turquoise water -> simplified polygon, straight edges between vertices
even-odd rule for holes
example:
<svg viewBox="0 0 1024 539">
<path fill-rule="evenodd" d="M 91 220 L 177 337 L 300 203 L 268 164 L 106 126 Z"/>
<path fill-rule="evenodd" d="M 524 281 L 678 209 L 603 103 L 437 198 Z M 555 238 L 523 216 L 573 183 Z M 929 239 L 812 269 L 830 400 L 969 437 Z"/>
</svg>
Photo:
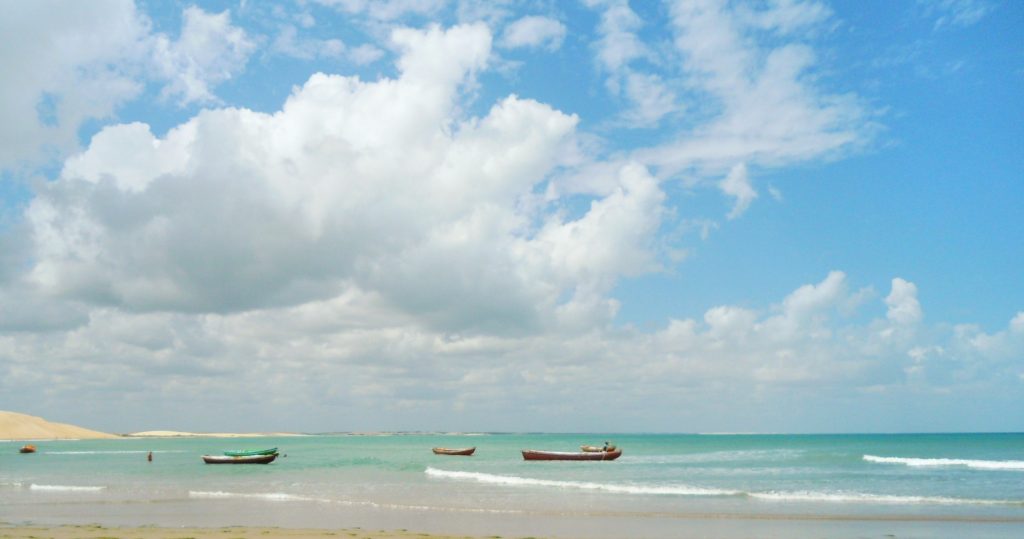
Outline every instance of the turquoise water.
<svg viewBox="0 0 1024 539">
<path fill-rule="evenodd" d="M 490 522 L 582 516 L 629 520 L 631 526 L 642 526 L 645 521 L 700 518 L 823 519 L 876 521 L 999 522 L 1013 526 L 1024 526 L 1024 434 L 832 435 L 649 435 L 489 434 L 465 435 L 315 436 L 242 439 L 185 438 L 39 442 L 36 455 L 17 454 L 22 442 L 0 442 L 0 519 L 10 522 L 106 522 L 116 524 L 226 525 L 231 524 L 325 527 L 394 523 L 409 527 L 429 516 L 439 522 L 485 516 Z M 607 439 L 624 450 L 615 462 L 527 462 L 520 457 L 522 448 L 573 451 L 581 444 L 601 445 Z M 203 464 L 199 456 L 228 450 L 276 446 L 285 455 L 268 466 L 217 466 Z M 478 448 L 473 457 L 435 456 L 433 446 Z"/>
</svg>

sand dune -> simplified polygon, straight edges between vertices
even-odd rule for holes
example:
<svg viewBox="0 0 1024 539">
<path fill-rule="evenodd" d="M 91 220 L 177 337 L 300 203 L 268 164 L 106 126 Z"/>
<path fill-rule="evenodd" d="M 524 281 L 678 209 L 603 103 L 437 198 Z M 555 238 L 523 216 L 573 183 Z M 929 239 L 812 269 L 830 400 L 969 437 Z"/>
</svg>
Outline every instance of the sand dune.
<svg viewBox="0 0 1024 539">
<path fill-rule="evenodd" d="M 66 439 L 88 439 L 119 438 L 119 436 L 91 430 L 76 426 L 67 424 L 50 422 L 42 418 L 14 412 L 0 411 L 0 440 L 43 440 Z"/>
</svg>

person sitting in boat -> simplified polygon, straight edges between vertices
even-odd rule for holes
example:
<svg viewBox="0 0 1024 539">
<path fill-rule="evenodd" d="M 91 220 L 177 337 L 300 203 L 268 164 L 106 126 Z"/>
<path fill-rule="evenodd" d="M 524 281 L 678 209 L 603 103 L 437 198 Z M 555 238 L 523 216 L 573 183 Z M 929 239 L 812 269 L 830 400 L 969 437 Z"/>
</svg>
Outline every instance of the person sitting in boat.
<svg viewBox="0 0 1024 539">
<path fill-rule="evenodd" d="M 602 449 L 604 452 L 608 452 L 610 450 L 610 446 L 608 441 L 605 441 Z"/>
</svg>

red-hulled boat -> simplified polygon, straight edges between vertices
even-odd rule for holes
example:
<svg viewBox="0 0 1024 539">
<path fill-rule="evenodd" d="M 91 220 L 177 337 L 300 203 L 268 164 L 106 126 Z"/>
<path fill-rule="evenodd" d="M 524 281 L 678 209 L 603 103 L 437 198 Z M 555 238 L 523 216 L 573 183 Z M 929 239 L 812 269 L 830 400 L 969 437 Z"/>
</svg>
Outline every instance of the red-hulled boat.
<svg viewBox="0 0 1024 539">
<path fill-rule="evenodd" d="M 556 460 L 587 461 L 616 460 L 622 454 L 621 450 L 617 449 L 613 451 L 603 452 L 557 452 L 549 451 L 521 450 L 525 460 L 537 460 L 552 461 Z"/>
<path fill-rule="evenodd" d="M 439 447 L 432 448 L 433 454 L 442 455 L 469 456 L 473 455 L 475 451 L 476 447 L 455 449 Z"/>
<path fill-rule="evenodd" d="M 274 453 L 268 455 L 234 456 L 203 455 L 202 458 L 206 464 L 268 464 L 274 461 L 277 457 L 279 453 Z"/>
<path fill-rule="evenodd" d="M 34 445 L 29 444 L 20 448 L 19 451 L 21 454 L 35 453 L 37 449 Z"/>
</svg>

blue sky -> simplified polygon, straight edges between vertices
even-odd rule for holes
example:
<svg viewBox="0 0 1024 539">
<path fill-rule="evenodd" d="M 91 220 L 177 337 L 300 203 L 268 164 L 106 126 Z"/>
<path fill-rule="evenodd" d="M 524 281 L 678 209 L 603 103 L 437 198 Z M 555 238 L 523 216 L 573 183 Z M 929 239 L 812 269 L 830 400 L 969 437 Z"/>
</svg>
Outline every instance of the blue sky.
<svg viewBox="0 0 1024 539">
<path fill-rule="evenodd" d="M 292 3 L 111 1 L 78 5 L 18 4 L 3 21 L 0 147 L 0 407 L 106 430 L 419 430 L 860 432 L 865 431 L 1021 430 L 1024 389 L 1024 221 L 1017 210 L 1024 200 L 1024 10 L 1017 3 L 976 0 L 881 2 L 770 1 L 544 2 L 306 0 Z M 270 402 L 273 410 L 254 418 L 250 407 Z M 595 398 L 609 411 L 593 415 Z"/>
</svg>

